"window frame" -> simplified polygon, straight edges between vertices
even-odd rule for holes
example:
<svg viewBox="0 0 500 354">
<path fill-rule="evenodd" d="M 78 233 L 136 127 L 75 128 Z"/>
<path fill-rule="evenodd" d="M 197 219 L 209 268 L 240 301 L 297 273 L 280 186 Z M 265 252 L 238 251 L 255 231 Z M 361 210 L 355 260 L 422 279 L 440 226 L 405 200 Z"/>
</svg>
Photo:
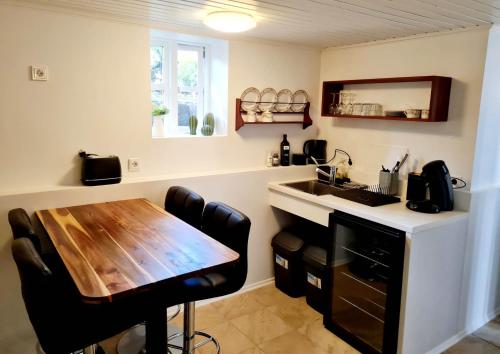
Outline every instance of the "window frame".
<svg viewBox="0 0 500 354">
<path fill-rule="evenodd" d="M 201 123 L 206 112 L 210 112 L 210 70 L 211 66 L 210 57 L 210 44 L 202 41 L 188 41 L 184 40 L 152 35 L 150 39 L 149 49 L 155 46 L 159 46 L 163 47 L 162 84 L 150 82 L 150 96 L 152 96 L 152 92 L 156 90 L 163 90 L 163 103 L 169 110 L 169 114 L 165 117 L 163 137 L 182 137 L 189 136 L 189 127 L 178 125 L 178 64 L 177 62 L 179 49 L 183 47 L 197 50 L 199 59 L 198 68 L 198 82 L 197 89 L 198 93 L 197 102 L 197 115 L 198 119 L 197 136 L 199 136 L 201 129 Z M 149 69 L 151 72 L 151 62 Z"/>
</svg>

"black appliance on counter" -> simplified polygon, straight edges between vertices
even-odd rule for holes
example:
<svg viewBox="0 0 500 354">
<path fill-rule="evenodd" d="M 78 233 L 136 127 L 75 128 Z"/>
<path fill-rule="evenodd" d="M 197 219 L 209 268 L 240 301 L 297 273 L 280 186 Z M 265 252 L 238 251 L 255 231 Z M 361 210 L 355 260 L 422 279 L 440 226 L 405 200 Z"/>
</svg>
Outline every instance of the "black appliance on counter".
<svg viewBox="0 0 500 354">
<path fill-rule="evenodd" d="M 420 175 L 412 173 L 408 175 L 407 199 L 408 201 L 406 205 L 409 210 L 426 213 L 438 213 L 441 211 L 448 211 L 453 210 L 454 199 L 453 194 L 452 180 L 448 169 L 443 160 L 437 160 L 428 163 L 423 167 Z M 429 192 L 429 199 L 427 199 L 427 189 Z"/>
<path fill-rule="evenodd" d="M 120 161 L 117 156 L 112 156 L 102 157 L 95 154 L 88 154 L 84 151 L 80 151 L 79 155 L 82 159 L 82 175 L 81 180 L 84 185 L 91 186 L 113 184 L 120 183 L 122 175 Z"/>
<path fill-rule="evenodd" d="M 306 140 L 303 146 L 303 152 L 308 158 L 308 164 L 314 164 L 313 160 L 309 158 L 311 156 L 315 158 L 320 165 L 326 163 L 326 150 L 327 140 Z"/>
<path fill-rule="evenodd" d="M 405 232 L 341 212 L 337 211 L 330 214 L 331 245 L 328 247 L 327 262 L 333 265 L 327 279 L 328 301 L 324 319 L 325 327 L 363 353 L 377 353 L 392 354 L 397 352 L 405 240 Z"/>
</svg>

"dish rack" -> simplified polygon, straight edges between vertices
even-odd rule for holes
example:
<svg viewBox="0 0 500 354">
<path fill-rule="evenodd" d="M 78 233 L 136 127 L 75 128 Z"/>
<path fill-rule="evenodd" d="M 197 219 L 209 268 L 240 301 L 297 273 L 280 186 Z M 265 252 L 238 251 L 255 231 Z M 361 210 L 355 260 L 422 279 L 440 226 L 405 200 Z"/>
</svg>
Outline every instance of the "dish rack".
<svg viewBox="0 0 500 354">
<path fill-rule="evenodd" d="M 355 202 L 374 207 L 384 205 L 401 202 L 400 198 L 393 196 L 389 194 L 389 189 L 380 186 L 379 184 L 375 185 L 366 186 L 362 188 L 356 188 L 346 189 L 338 192 L 334 194 L 335 196 Z"/>
</svg>

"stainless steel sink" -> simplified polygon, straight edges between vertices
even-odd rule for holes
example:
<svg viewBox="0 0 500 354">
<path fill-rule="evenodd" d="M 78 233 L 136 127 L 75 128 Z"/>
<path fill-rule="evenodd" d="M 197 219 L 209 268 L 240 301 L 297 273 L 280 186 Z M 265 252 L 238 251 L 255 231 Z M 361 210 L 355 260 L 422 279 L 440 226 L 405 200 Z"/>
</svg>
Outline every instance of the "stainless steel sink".
<svg viewBox="0 0 500 354">
<path fill-rule="evenodd" d="M 370 191 L 365 189 L 368 186 L 357 184 L 336 184 L 332 186 L 317 180 L 309 180 L 305 181 L 288 183 L 281 184 L 284 186 L 296 189 L 309 194 L 321 196 L 328 194 L 359 203 L 371 206 L 377 206 L 394 203 L 399 203 L 400 199 L 396 197 Z"/>
<path fill-rule="evenodd" d="M 322 195 L 333 194 L 331 193 L 339 187 L 333 187 L 327 184 L 320 182 L 316 180 L 308 180 L 310 181 L 305 181 L 282 184 L 285 186 L 293 188 L 301 191 L 307 193 L 315 195 Z"/>
</svg>

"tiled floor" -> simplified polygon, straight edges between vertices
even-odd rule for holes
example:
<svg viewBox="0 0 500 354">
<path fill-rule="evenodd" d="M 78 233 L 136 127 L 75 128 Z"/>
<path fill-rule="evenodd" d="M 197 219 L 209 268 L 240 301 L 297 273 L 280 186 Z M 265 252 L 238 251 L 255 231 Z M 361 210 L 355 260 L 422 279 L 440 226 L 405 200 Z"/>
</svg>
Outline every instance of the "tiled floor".
<svg viewBox="0 0 500 354">
<path fill-rule="evenodd" d="M 323 327 L 321 314 L 310 308 L 306 303 L 304 297 L 296 299 L 289 297 L 271 285 L 201 307 L 196 310 L 196 328 L 209 333 L 217 337 L 221 344 L 221 354 L 349 354 L 358 352 Z M 468 337 L 446 352 L 448 354 L 500 354 L 500 318 L 489 327 L 486 326 L 472 336 Z M 108 354 L 115 354 L 119 336 L 117 336 L 101 344 Z M 208 354 L 215 353 L 214 346 L 206 345 L 196 352 L 202 354 Z M 182 327 L 182 315 L 172 321 L 177 327 Z"/>
<path fill-rule="evenodd" d="M 303 354 L 307 353 L 316 354 L 349 354 L 358 352 L 323 327 L 322 320 L 322 315 L 311 308 L 307 305 L 304 297 L 296 299 L 287 296 L 271 285 L 201 307 L 196 309 L 196 329 L 205 331 L 217 337 L 221 345 L 221 354 L 262 354 L 267 353 L 282 354 Z M 115 337 L 101 344 L 108 354 L 116 354 L 116 344 L 119 338 Z M 214 347 L 209 344 L 196 351 L 200 354 L 208 354 L 215 353 Z M 182 327 L 182 315 L 172 321 L 177 327 Z"/>
<path fill-rule="evenodd" d="M 500 354 L 500 316 L 499 316 L 472 334 L 473 335 L 468 336 L 451 348 L 443 353 L 446 354 Z"/>
</svg>

